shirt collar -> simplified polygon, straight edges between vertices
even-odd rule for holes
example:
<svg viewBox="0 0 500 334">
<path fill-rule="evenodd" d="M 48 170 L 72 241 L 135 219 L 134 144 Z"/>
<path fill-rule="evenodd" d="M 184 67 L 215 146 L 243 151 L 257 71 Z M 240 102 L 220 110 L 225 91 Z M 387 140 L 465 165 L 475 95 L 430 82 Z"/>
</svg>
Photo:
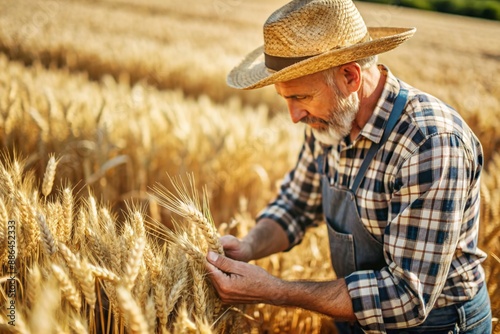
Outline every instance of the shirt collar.
<svg viewBox="0 0 500 334">
<path fill-rule="evenodd" d="M 386 76 L 386 81 L 382 93 L 370 118 L 361 131 L 360 135 L 376 143 L 380 142 L 383 135 L 384 129 L 394 105 L 395 100 L 400 90 L 400 84 L 397 78 L 390 72 L 389 68 L 384 65 L 378 65 L 381 74 Z"/>
</svg>

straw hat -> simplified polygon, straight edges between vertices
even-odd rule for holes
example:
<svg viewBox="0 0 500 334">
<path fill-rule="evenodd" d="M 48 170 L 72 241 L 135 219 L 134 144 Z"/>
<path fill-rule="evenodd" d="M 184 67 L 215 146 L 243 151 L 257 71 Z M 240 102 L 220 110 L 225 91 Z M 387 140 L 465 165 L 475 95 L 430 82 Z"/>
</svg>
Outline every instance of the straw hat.
<svg viewBox="0 0 500 334">
<path fill-rule="evenodd" d="M 229 73 L 227 80 L 229 86 L 241 89 L 253 89 L 276 83 L 293 79 L 388 51 L 400 45 L 414 34 L 416 28 L 374 27 L 367 28 L 359 12 L 351 0 L 294 0 L 273 13 L 264 24 L 264 45 L 251 52 L 242 62 Z"/>
</svg>

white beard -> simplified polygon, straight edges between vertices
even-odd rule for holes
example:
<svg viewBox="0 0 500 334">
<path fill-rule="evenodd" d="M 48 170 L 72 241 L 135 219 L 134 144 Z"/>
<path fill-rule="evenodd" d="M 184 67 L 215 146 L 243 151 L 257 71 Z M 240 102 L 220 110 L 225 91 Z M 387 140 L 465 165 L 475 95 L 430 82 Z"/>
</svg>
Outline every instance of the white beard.
<svg viewBox="0 0 500 334">
<path fill-rule="evenodd" d="M 350 134 L 353 123 L 359 110 L 359 99 L 356 93 L 353 93 L 346 97 L 343 97 L 341 92 L 335 84 L 331 87 L 336 93 L 338 99 L 335 104 L 336 104 L 330 113 L 330 118 L 328 121 L 329 125 L 326 129 L 318 130 L 313 128 L 312 130 L 316 139 L 327 145 L 337 146 L 342 139 Z"/>
<path fill-rule="evenodd" d="M 312 129 L 313 134 L 316 139 L 322 143 L 328 145 L 337 146 L 339 143 L 343 138 L 343 136 L 334 129 L 330 127 L 325 131 L 319 131 L 315 129 Z"/>
</svg>

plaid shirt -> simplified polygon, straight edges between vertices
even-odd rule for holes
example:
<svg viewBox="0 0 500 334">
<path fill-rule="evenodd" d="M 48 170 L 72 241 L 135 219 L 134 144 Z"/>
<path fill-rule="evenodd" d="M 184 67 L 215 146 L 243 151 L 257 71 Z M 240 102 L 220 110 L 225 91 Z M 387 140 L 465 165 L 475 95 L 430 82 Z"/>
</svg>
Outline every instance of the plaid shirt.
<svg viewBox="0 0 500 334">
<path fill-rule="evenodd" d="M 327 147 L 315 139 L 310 130 L 306 129 L 305 140 L 295 167 L 285 178 L 278 196 L 256 219 L 267 217 L 279 223 L 288 234 L 290 248 L 300 243 L 307 227 L 316 225 L 324 220 L 322 211 L 320 177 L 315 159 L 326 149 L 331 149 L 328 158 L 330 183 L 350 188 L 372 142 L 380 141 L 384 126 L 393 107 L 394 100 L 401 86 L 409 91 L 406 108 L 388 140 L 375 156 L 356 194 L 356 201 L 362 222 L 368 231 L 383 244 L 386 267 L 376 271 L 370 270 L 356 271 L 345 278 L 356 316 L 364 331 L 371 333 L 382 333 L 387 329 L 405 328 L 421 324 L 432 309 L 471 299 L 484 282 L 484 272 L 480 264 L 487 255 L 477 247 L 480 201 L 480 175 L 483 163 L 482 149 L 478 140 L 457 112 L 434 97 L 422 92 L 395 78 L 387 68 L 381 65 L 379 70 L 387 77 L 383 92 L 371 117 L 356 140 L 352 142 L 347 138 L 336 147 Z"/>
</svg>

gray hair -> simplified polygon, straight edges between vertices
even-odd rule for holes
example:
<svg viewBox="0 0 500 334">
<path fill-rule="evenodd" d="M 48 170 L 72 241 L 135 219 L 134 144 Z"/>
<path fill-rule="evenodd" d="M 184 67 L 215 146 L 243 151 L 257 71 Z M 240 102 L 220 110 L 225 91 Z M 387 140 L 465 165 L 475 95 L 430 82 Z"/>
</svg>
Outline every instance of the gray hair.
<svg viewBox="0 0 500 334">
<path fill-rule="evenodd" d="M 365 70 L 377 64 L 378 60 L 378 55 L 374 55 L 374 56 L 367 57 L 356 61 L 355 62 L 360 66 L 361 70 Z M 336 85 L 334 79 L 334 75 L 335 73 L 341 65 L 334 67 L 322 71 L 325 81 L 326 82 L 328 86 L 332 87 Z"/>
</svg>

